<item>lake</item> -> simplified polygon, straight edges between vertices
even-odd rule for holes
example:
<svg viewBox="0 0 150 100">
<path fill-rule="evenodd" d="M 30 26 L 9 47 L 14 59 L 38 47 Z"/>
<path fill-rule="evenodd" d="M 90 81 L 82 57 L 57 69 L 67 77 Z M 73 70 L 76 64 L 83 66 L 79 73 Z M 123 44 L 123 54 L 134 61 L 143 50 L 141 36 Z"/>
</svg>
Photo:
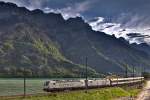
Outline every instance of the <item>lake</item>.
<svg viewBox="0 0 150 100">
<path fill-rule="evenodd" d="M 24 92 L 24 80 L 20 78 L 0 78 L 0 96 L 5 96 L 18 95 L 22 95 Z M 48 79 L 26 79 L 26 90 L 27 94 L 34 94 L 39 93 L 43 93 L 45 92 L 41 89 L 43 89 L 43 85 L 46 80 L 50 80 Z"/>
<path fill-rule="evenodd" d="M 24 92 L 24 82 L 23 78 L 0 78 L 0 96 L 7 96 L 18 95 L 22 95 Z M 27 78 L 26 81 L 26 94 L 33 94 L 42 93 L 46 93 L 43 90 L 43 85 L 45 81 L 50 80 L 63 80 L 61 79 L 65 80 L 76 79 L 80 79 L 82 78 L 59 78 L 55 79 L 49 78 L 51 79 L 45 78 Z"/>
</svg>

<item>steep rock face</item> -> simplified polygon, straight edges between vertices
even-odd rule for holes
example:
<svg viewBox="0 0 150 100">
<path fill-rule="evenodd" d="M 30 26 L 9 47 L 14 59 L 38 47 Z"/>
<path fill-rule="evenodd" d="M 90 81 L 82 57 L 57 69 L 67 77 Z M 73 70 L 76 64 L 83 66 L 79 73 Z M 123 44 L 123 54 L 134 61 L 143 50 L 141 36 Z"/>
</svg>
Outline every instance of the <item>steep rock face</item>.
<svg viewBox="0 0 150 100">
<path fill-rule="evenodd" d="M 1 42 L 0 55 L 1 53 L 0 60 L 1 70 L 0 72 L 4 74 L 5 73 L 11 75 L 23 76 L 23 68 L 26 68 L 27 73 L 31 76 L 52 77 L 56 76 L 69 77 L 76 77 L 83 76 L 84 71 L 85 67 L 77 64 L 76 64 L 69 60 L 65 58 L 61 52 L 59 50 L 56 44 L 49 39 L 42 31 L 38 30 L 38 28 L 34 26 L 30 26 L 29 24 L 26 25 L 21 23 L 20 25 L 19 22 L 16 26 L 12 27 L 12 29 L 7 31 L 8 32 L 1 35 L 0 40 L 1 38 Z M 89 70 L 93 75 L 96 74 L 93 70 L 89 69 Z"/>
<path fill-rule="evenodd" d="M 142 43 L 138 45 L 134 44 L 132 44 L 133 47 L 137 49 L 145 52 L 150 55 L 150 46 L 149 45 L 145 43 Z"/>
<path fill-rule="evenodd" d="M 150 64 L 149 60 L 150 60 L 148 53 L 143 50 L 138 49 L 138 45 L 136 48 L 132 45 L 128 44 L 128 43 L 121 39 L 117 39 L 113 36 L 109 36 L 102 32 L 97 32 L 93 31 L 89 25 L 85 23 L 83 19 L 79 17 L 75 18 L 71 18 L 65 21 L 60 14 L 56 14 L 52 13 L 46 14 L 39 10 L 30 11 L 25 8 L 21 7 L 17 7 L 16 5 L 10 3 L 6 3 L 0 2 L 0 73 L 10 75 L 15 75 L 19 76 L 23 75 L 23 68 L 25 67 L 30 76 L 54 76 L 77 77 L 84 76 L 85 71 L 84 63 L 85 65 L 85 57 L 88 57 L 89 75 L 99 75 L 95 72 L 102 73 L 109 73 L 107 72 L 116 73 L 122 73 L 124 70 L 124 66 L 128 65 L 130 70 L 132 66 L 136 66 L 138 69 L 139 65 L 146 66 L 149 68 Z"/>
</svg>

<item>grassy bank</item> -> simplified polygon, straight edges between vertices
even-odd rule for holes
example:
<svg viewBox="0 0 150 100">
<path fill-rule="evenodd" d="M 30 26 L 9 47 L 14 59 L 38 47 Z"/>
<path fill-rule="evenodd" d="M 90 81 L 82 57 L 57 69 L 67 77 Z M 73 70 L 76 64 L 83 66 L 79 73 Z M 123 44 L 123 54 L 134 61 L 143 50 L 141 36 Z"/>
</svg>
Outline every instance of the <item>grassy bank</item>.
<svg viewBox="0 0 150 100">
<path fill-rule="evenodd" d="M 21 97 L 16 98 L 12 99 L 13 98 L 7 100 L 111 100 L 115 98 L 125 97 L 134 96 L 138 94 L 140 90 L 141 89 L 130 89 L 129 91 L 122 88 L 117 87 L 113 87 L 113 88 L 95 89 L 89 90 L 88 91 L 86 94 L 84 90 L 82 91 L 75 91 L 67 93 L 63 93 L 49 94 L 45 96 L 36 96 L 26 97 L 25 99 Z M 0 99 L 2 100 L 2 98 Z"/>
</svg>

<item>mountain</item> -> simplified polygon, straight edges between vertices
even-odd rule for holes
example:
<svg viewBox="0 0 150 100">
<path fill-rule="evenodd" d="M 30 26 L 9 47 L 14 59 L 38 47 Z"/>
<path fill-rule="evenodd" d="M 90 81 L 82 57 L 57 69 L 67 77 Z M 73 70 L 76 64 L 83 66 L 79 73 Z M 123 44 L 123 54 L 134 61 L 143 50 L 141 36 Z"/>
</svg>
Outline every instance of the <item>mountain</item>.
<svg viewBox="0 0 150 100">
<path fill-rule="evenodd" d="M 137 71 L 140 68 L 139 64 L 148 68 L 150 68 L 150 57 L 148 53 L 139 49 L 138 49 L 121 39 L 116 39 L 115 36 L 106 35 L 105 33 L 93 31 L 91 27 L 83 19 L 79 17 L 73 18 L 67 19 L 69 20 L 64 20 L 61 14 L 49 13 L 47 14 L 42 11 L 38 9 L 36 10 L 30 11 L 23 7 L 18 7 L 15 4 L 9 3 L 0 2 L 0 76 L 23 76 L 24 69 L 28 76 L 33 77 L 84 77 L 85 73 L 85 58 L 88 57 L 88 76 L 98 76 L 102 74 L 111 73 L 115 73 L 119 74 L 124 72 L 125 66 L 128 66 L 128 70 L 131 71 L 131 67 L 133 66 L 137 67 Z"/>
<path fill-rule="evenodd" d="M 150 46 L 146 43 L 142 43 L 138 45 L 136 44 L 132 44 L 133 47 L 137 49 L 145 52 L 150 55 Z"/>
</svg>

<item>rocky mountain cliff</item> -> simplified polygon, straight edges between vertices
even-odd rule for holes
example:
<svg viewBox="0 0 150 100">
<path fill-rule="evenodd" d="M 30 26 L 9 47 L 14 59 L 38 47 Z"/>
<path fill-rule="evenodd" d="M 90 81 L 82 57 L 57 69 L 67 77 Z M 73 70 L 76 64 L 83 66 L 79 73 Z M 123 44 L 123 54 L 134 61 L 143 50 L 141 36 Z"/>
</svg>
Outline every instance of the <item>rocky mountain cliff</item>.
<svg viewBox="0 0 150 100">
<path fill-rule="evenodd" d="M 148 53 L 142 50 L 135 46 L 131 45 L 122 38 L 117 39 L 113 36 L 106 35 L 105 33 L 93 31 L 91 27 L 80 17 L 72 18 L 65 20 L 63 18 L 60 14 L 49 13 L 47 14 L 39 10 L 30 11 L 23 7 L 17 7 L 15 4 L 9 3 L 0 2 L 0 76 L 23 76 L 24 68 L 30 77 L 34 76 L 45 77 L 84 77 L 85 73 L 85 57 L 88 57 L 88 76 L 99 76 L 100 74 L 111 73 L 124 73 L 125 66 L 128 66 L 128 70 L 131 71 L 131 67 L 133 66 L 137 67 L 137 72 L 141 66 L 145 66 L 149 70 L 150 62 L 149 63 L 150 57 Z"/>
</svg>

